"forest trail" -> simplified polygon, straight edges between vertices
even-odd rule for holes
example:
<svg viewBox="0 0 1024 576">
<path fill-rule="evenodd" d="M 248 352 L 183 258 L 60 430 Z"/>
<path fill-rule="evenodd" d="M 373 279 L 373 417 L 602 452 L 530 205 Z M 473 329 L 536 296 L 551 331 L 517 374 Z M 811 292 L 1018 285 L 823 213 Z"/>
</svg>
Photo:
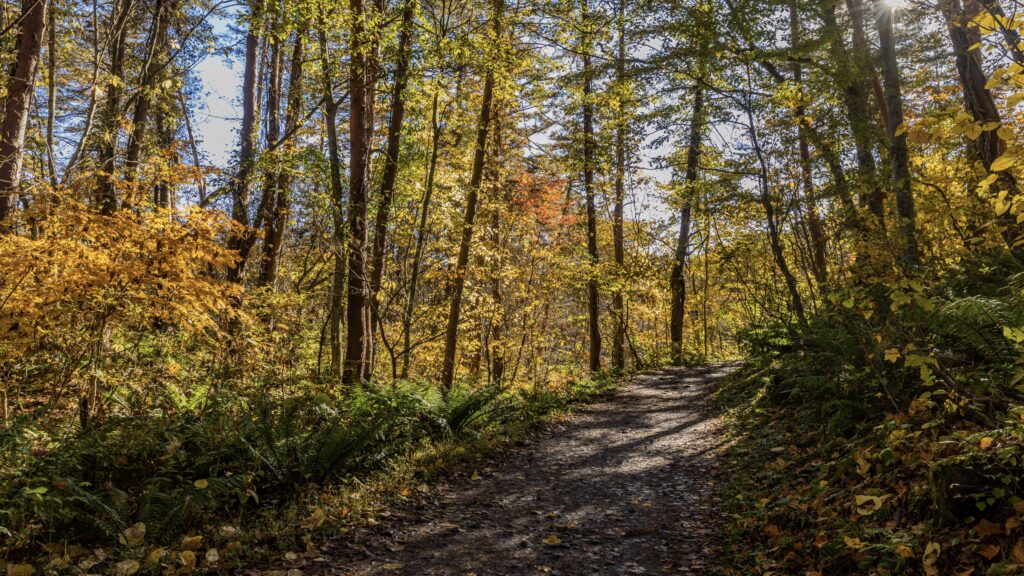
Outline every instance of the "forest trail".
<svg viewBox="0 0 1024 576">
<path fill-rule="evenodd" d="M 348 575 L 500 576 L 537 574 L 572 575 L 665 574 L 697 575 L 712 573 L 710 551 L 717 500 L 713 486 L 714 450 L 720 441 L 719 424 L 710 402 L 715 382 L 732 370 L 728 364 L 694 368 L 675 368 L 640 375 L 610 399 L 579 410 L 570 421 L 552 428 L 526 446 L 501 454 L 474 473 L 433 487 L 422 501 L 394 511 L 379 524 L 328 545 L 323 574 Z"/>
</svg>

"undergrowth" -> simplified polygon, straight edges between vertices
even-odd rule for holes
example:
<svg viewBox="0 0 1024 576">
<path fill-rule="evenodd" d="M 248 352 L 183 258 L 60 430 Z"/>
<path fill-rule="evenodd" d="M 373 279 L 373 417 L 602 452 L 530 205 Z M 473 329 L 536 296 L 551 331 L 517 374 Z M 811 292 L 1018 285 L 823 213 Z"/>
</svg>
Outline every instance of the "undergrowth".
<svg viewBox="0 0 1024 576">
<path fill-rule="evenodd" d="M 425 482 L 438 472 L 517 438 L 539 421 L 606 392 L 620 380 L 608 376 L 552 388 L 458 387 L 445 397 L 433 387 L 409 381 L 390 386 L 369 386 L 333 395 L 294 389 L 287 395 L 267 391 L 227 405 L 211 394 L 188 410 L 135 414 L 106 418 L 88 430 L 43 429 L 31 419 L 18 420 L 0 431 L 0 570 L 29 573 L 29 567 L 51 573 L 176 573 L 207 570 L 231 573 L 244 560 L 298 557 L 311 545 L 312 534 L 325 528 L 371 522 L 384 504 L 427 489 Z"/>
<path fill-rule="evenodd" d="M 722 480 L 727 530 L 721 565 L 726 574 L 873 575 L 996 575 L 1024 573 L 1024 399 L 1021 386 L 1021 327 L 1024 323 L 1024 275 L 1017 264 L 980 261 L 965 262 L 958 271 L 928 283 L 905 282 L 883 289 L 859 289 L 831 296 L 832 305 L 818 314 L 807 326 L 763 326 L 743 335 L 750 359 L 746 367 L 728 379 L 716 394 L 730 424 L 730 443 L 722 455 Z"/>
</svg>

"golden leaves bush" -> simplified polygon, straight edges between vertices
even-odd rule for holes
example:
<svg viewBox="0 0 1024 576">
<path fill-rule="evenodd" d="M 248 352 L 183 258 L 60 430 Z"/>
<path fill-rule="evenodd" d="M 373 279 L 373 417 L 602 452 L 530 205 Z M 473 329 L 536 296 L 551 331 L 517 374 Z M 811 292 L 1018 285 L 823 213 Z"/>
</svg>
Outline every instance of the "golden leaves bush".
<svg viewBox="0 0 1024 576">
<path fill-rule="evenodd" d="M 231 229 L 230 219 L 218 212 L 194 208 L 187 210 L 122 210 L 108 216 L 61 194 L 53 194 L 24 217 L 33 234 L 0 236 L 0 327 L 0 372 L 7 388 L 17 372 L 45 365 L 51 373 L 61 373 L 63 382 L 73 381 L 81 371 L 107 352 L 105 348 L 116 338 L 157 328 L 191 335 L 216 336 L 232 307 L 228 306 L 238 294 L 238 288 L 223 279 L 223 269 L 231 265 L 235 256 L 222 242 Z"/>
</svg>

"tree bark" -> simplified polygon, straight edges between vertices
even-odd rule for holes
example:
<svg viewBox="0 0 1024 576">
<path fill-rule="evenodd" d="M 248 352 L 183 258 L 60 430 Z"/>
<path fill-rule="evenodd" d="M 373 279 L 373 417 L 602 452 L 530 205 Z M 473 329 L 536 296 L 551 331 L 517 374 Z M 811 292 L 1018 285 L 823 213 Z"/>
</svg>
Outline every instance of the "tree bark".
<svg viewBox="0 0 1024 576">
<path fill-rule="evenodd" d="M 48 0 L 24 0 L 16 61 L 13 74 L 8 83 L 8 91 L 2 124 L 0 124 L 0 222 L 6 221 L 14 210 L 19 195 L 26 134 L 36 74 L 46 23 Z"/>
<path fill-rule="evenodd" d="M 121 101 L 122 87 L 124 83 L 124 66 L 128 20 L 133 6 L 133 0 L 122 0 L 115 3 L 111 24 L 111 36 L 109 49 L 110 57 L 110 74 L 111 78 L 106 87 L 106 104 L 103 121 L 103 128 L 106 132 L 101 144 L 99 154 L 99 166 L 101 173 L 99 185 L 101 210 L 103 214 L 112 214 L 118 207 L 116 165 L 117 144 L 120 131 Z"/>
<path fill-rule="evenodd" d="M 389 121 L 385 160 L 377 212 L 375 217 L 371 264 L 371 275 L 369 287 L 370 303 L 369 311 L 371 338 L 375 338 L 378 329 L 380 308 L 379 294 L 384 272 L 386 242 L 395 186 L 399 169 L 399 157 L 401 149 L 401 140 L 405 109 L 405 97 L 404 92 L 408 79 L 415 11 L 415 3 L 411 0 L 404 0 L 396 66 Z M 375 347 L 371 346 L 371 353 Z"/>
<path fill-rule="evenodd" d="M 785 258 L 781 242 L 780 234 L 771 197 L 768 175 L 768 166 L 760 144 L 753 112 L 753 106 L 748 92 L 744 107 L 748 122 L 750 142 L 759 166 L 758 177 L 760 200 L 765 212 L 770 247 L 777 267 L 782 275 L 789 295 L 791 309 L 802 326 L 807 324 L 804 306 L 795 278 Z"/>
<path fill-rule="evenodd" d="M 459 251 L 457 259 L 445 335 L 441 382 L 443 389 L 446 393 L 452 389 L 454 382 L 456 362 L 458 327 L 467 273 L 480 187 L 481 187 L 492 109 L 495 75 L 494 71 L 495 63 L 488 63 L 484 82 L 471 176 L 466 201 L 466 208 Z M 494 0 L 493 14 L 494 42 L 497 46 L 501 37 L 501 21 L 504 8 L 504 0 Z"/>
<path fill-rule="evenodd" d="M 54 134 L 55 126 L 57 102 L 56 72 L 57 68 L 56 25 L 56 8 L 48 9 L 47 20 L 47 58 L 48 76 L 47 80 L 48 99 L 46 125 L 46 136 L 47 159 L 50 183 L 53 188 L 58 186 L 56 163 L 55 138 Z"/>
<path fill-rule="evenodd" d="M 250 17 L 250 28 L 246 38 L 245 60 L 242 89 L 242 106 L 243 110 L 240 131 L 240 141 L 238 157 L 239 168 L 231 185 L 232 199 L 232 219 L 242 229 L 232 234 L 228 242 L 228 248 L 237 252 L 236 263 L 228 270 L 228 280 L 241 284 L 251 245 L 248 241 L 249 213 L 250 196 L 249 187 L 252 168 L 255 157 L 257 113 L 257 73 L 260 56 L 260 29 L 262 17 L 261 7 L 254 3 Z"/>
<path fill-rule="evenodd" d="M 593 117 L 594 113 L 592 79 L 593 72 L 591 62 L 589 32 L 590 22 L 588 0 L 582 0 L 582 22 L 583 30 L 581 39 L 583 70 L 582 112 L 583 128 L 583 181 L 586 216 L 587 238 L 587 250 L 592 268 L 587 286 L 588 329 L 589 335 L 589 358 L 588 367 L 591 372 L 598 372 L 601 368 L 601 340 L 599 308 L 600 304 L 598 280 L 595 270 L 600 261 L 597 238 L 597 218 L 593 186 L 594 172 L 594 136 Z"/>
<path fill-rule="evenodd" d="M 819 287 L 824 289 L 828 280 L 826 258 L 827 246 L 819 214 L 812 174 L 812 164 L 806 126 L 806 110 L 803 104 L 803 86 L 802 65 L 796 61 L 793 65 L 794 82 L 800 93 L 800 103 L 796 109 L 798 125 L 798 142 L 801 176 L 801 185 L 803 190 L 806 209 L 806 222 L 811 243 L 812 261 L 812 273 Z M 799 44 L 801 33 L 795 3 L 790 2 L 791 43 L 794 47 Z"/>
<path fill-rule="evenodd" d="M 264 286 L 272 286 L 277 278 L 283 240 L 291 208 L 291 182 L 288 169 L 279 168 L 272 176 L 275 180 L 273 189 L 274 193 L 273 204 L 266 223 L 259 283 Z M 304 54 L 304 31 L 297 31 L 295 37 L 289 70 L 289 81 L 284 129 L 286 134 L 292 134 L 297 130 L 301 117 L 302 94 L 303 87 L 302 82 L 303 74 L 302 65 Z M 283 150 L 286 155 L 294 149 L 293 139 L 289 139 Z M 278 84 L 279 93 L 281 88 L 279 79 Z M 278 141 L 276 136 L 272 142 Z"/>
<path fill-rule="evenodd" d="M 326 127 L 334 243 L 334 261 L 328 307 L 329 311 L 330 376 L 339 380 L 342 374 L 342 320 L 344 315 L 345 297 L 345 282 L 347 262 L 346 246 L 345 197 L 337 125 L 338 101 L 334 96 L 332 83 L 333 67 L 330 58 L 325 26 L 321 20 L 318 28 L 324 100 L 324 119 Z"/>
<path fill-rule="evenodd" d="M 874 0 L 877 13 L 876 22 L 882 59 L 883 84 L 889 116 L 888 123 L 889 155 L 897 215 L 899 219 L 898 228 L 900 243 L 900 262 L 905 273 L 911 275 L 915 274 L 921 263 L 916 231 L 916 210 L 911 188 L 908 145 L 905 131 L 897 133 L 904 120 L 901 86 L 894 28 L 895 11 L 887 6 L 882 0 Z"/>
<path fill-rule="evenodd" d="M 854 140 L 861 188 L 860 205 L 867 207 L 880 227 L 884 221 L 884 197 L 878 181 L 877 167 L 873 156 L 875 137 L 875 126 L 870 117 L 865 80 L 867 72 L 863 70 L 858 61 L 849 54 L 836 20 L 835 7 L 831 2 L 823 10 L 824 32 L 827 36 L 833 59 L 836 66 L 836 78 L 841 86 L 844 106 Z"/>
<path fill-rule="evenodd" d="M 411 329 L 416 300 L 422 257 L 427 231 L 428 214 L 432 196 L 438 159 L 441 130 L 438 120 L 438 92 L 434 91 L 431 110 L 431 149 L 429 158 L 424 192 L 421 203 L 413 257 L 411 267 L 407 302 L 403 314 L 402 324 L 403 336 L 403 344 L 401 378 L 408 378 L 411 358 Z"/>
<path fill-rule="evenodd" d="M 156 83 L 154 78 L 156 66 L 157 54 L 162 51 L 168 40 L 167 35 L 170 8 L 166 0 L 155 0 L 154 12 L 150 27 L 150 32 L 146 47 L 146 51 L 134 107 L 131 127 L 125 153 L 125 179 L 131 182 L 135 179 L 146 134 L 153 97 L 153 90 Z"/>
<path fill-rule="evenodd" d="M 625 275 L 624 214 L 626 163 L 626 102 L 620 102 L 619 113 L 623 116 L 617 119 L 615 138 L 615 171 L 613 217 L 613 243 L 614 259 L 620 280 L 612 296 L 612 311 L 615 327 L 612 346 L 612 367 L 620 371 L 625 368 L 625 353 L 626 325 L 623 284 Z M 618 42 L 616 62 L 616 81 L 619 85 L 620 95 L 625 86 L 626 78 L 625 60 L 626 56 L 626 37 L 625 0 L 618 0 Z"/>
<path fill-rule="evenodd" d="M 699 174 L 699 164 L 704 131 L 704 88 L 698 84 L 693 86 L 693 100 L 689 133 L 686 170 L 684 178 L 684 192 L 685 196 L 680 214 L 680 228 L 670 278 L 671 301 L 670 324 L 670 338 L 672 359 L 675 364 L 683 363 L 683 344 L 686 296 L 685 276 L 689 251 L 692 211 L 692 196 Z"/>
<path fill-rule="evenodd" d="M 346 339 L 342 375 L 342 382 L 350 385 L 359 384 L 366 376 L 366 345 L 367 331 L 365 311 L 367 299 L 366 287 L 367 201 L 367 169 L 370 147 L 367 138 L 367 58 L 363 38 L 366 26 L 366 15 L 363 0 L 349 0 L 349 8 L 353 22 L 351 37 L 349 75 L 350 101 L 349 136 L 350 140 L 349 215 L 348 260 L 346 306 Z"/>
</svg>

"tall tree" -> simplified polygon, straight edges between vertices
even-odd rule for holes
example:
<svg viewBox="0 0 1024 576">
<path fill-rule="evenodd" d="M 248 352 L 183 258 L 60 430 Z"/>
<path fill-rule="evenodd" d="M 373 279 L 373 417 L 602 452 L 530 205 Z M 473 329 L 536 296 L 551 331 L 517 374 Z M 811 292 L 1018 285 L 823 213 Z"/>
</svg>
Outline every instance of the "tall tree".
<svg viewBox="0 0 1024 576">
<path fill-rule="evenodd" d="M 894 28 L 896 8 L 880 0 L 874 0 L 877 14 L 875 19 L 879 38 L 883 76 L 883 84 L 888 114 L 887 131 L 891 174 L 898 221 L 900 262 L 905 272 L 911 274 L 916 272 L 920 264 L 920 256 L 916 227 L 916 208 L 912 192 L 906 130 L 902 129 L 904 119 L 902 91 Z"/>
<path fill-rule="evenodd" d="M 261 41 L 262 7 L 258 0 L 254 0 L 250 8 L 249 19 L 245 45 L 242 90 L 242 114 L 239 139 L 238 168 L 232 180 L 229 184 L 232 198 L 231 217 L 240 229 L 233 233 L 228 242 L 228 247 L 237 253 L 236 261 L 228 272 L 228 277 L 232 282 L 240 283 L 244 273 L 250 248 L 248 228 L 250 224 L 249 210 L 250 204 L 250 182 L 255 156 L 258 116 L 257 76 Z"/>
<path fill-rule="evenodd" d="M 677 364 L 683 362 L 683 345 L 686 298 L 686 283 L 687 261 L 690 249 L 692 209 L 692 201 L 699 174 L 701 151 L 705 127 L 704 87 L 698 82 L 692 87 L 693 91 L 686 165 L 683 186 L 683 194 L 679 230 L 670 278 L 671 303 L 670 322 L 670 335 L 672 359 Z"/>
<path fill-rule="evenodd" d="M 26 134 L 35 80 L 47 18 L 48 0 L 24 0 L 20 22 L 17 56 L 12 75 L 8 82 L 7 95 L 0 132 L 0 222 L 6 221 L 13 211 L 19 195 Z"/>
<path fill-rule="evenodd" d="M 583 128 L 582 159 L 583 189 L 586 213 L 587 247 L 591 268 L 587 289 L 589 360 L 588 365 L 591 372 L 601 371 L 600 301 L 597 268 L 600 259 L 598 250 L 597 233 L 597 220 L 594 185 L 593 186 L 595 164 L 594 153 L 594 135 L 593 70 L 591 60 L 591 25 L 589 11 L 589 0 L 582 0 L 581 19 L 582 89 L 582 114 Z"/>
<path fill-rule="evenodd" d="M 615 64 L 616 82 L 620 95 L 619 116 L 616 120 L 615 139 L 615 170 L 613 216 L 613 240 L 614 260 L 620 276 L 624 272 L 625 258 L 624 233 L 624 202 L 625 202 L 627 107 L 631 103 L 623 102 L 626 88 L 626 54 L 627 50 L 626 29 L 626 0 L 618 0 L 617 27 L 618 44 Z M 615 328 L 612 349 L 612 367 L 618 370 L 623 370 L 625 366 L 625 344 L 627 325 L 625 314 L 623 278 L 612 294 L 612 311 Z"/>
<path fill-rule="evenodd" d="M 379 328 L 380 298 L 379 294 L 384 273 L 388 226 L 390 221 L 394 192 L 398 174 L 402 132 L 405 113 L 405 91 L 408 81 L 412 49 L 411 48 L 416 6 L 414 0 L 404 0 L 401 19 L 401 29 L 399 35 L 397 61 L 395 66 L 387 137 L 386 154 L 374 226 L 371 266 L 371 274 L 369 286 L 370 301 L 369 312 L 371 336 L 376 335 Z"/>
<path fill-rule="evenodd" d="M 366 12 L 363 0 L 349 0 L 349 9 L 352 26 L 350 40 L 349 85 L 349 100 L 350 104 L 349 131 L 350 153 L 349 164 L 348 253 L 346 304 L 346 340 L 342 374 L 342 381 L 350 385 L 360 383 L 366 376 L 366 340 L 369 336 L 366 324 L 365 310 L 367 301 L 366 262 L 368 187 L 367 175 L 370 147 L 367 130 L 367 49 L 364 37 L 366 33 Z"/>
<path fill-rule="evenodd" d="M 482 183 L 494 96 L 496 62 L 487 62 L 478 121 L 471 175 L 466 201 L 466 206 L 458 255 L 455 267 L 445 334 L 441 379 L 443 390 L 450 391 L 454 384 L 458 339 L 458 330 L 474 229 L 480 189 Z M 493 0 L 492 16 L 493 38 L 491 46 L 500 46 L 504 0 Z"/>
<path fill-rule="evenodd" d="M 262 262 L 259 280 L 260 285 L 273 285 L 277 277 L 285 231 L 291 210 L 291 181 L 289 169 L 278 164 L 278 168 L 272 176 L 275 180 L 273 187 L 273 197 L 267 204 L 269 208 L 266 220 Z M 303 84 L 304 31 L 298 30 L 295 35 L 288 75 L 289 79 L 284 131 L 288 139 L 282 150 L 286 155 L 294 151 L 294 140 L 291 136 L 298 130 L 302 112 Z"/>
</svg>

